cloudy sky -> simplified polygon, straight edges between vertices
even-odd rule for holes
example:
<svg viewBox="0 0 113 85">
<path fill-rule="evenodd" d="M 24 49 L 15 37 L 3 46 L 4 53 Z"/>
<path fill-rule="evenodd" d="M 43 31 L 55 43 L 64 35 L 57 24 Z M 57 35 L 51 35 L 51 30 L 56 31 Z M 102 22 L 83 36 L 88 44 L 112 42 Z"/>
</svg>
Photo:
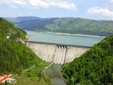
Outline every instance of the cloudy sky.
<svg viewBox="0 0 113 85">
<path fill-rule="evenodd" d="M 9 17 L 26 16 L 30 16 L 47 17 L 77 17 L 93 19 L 102 19 L 113 20 L 113 0 L 0 0 L 0 16 L 3 17 Z"/>
</svg>

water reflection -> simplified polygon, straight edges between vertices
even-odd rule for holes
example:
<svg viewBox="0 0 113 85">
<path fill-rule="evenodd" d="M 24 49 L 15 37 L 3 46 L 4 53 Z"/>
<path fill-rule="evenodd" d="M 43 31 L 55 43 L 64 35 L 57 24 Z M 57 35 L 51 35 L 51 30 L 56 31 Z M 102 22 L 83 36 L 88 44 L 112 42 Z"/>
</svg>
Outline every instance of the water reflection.
<svg viewBox="0 0 113 85">
<path fill-rule="evenodd" d="M 62 68 L 61 65 L 56 64 L 52 64 L 49 68 L 46 69 L 45 73 L 51 80 L 53 84 L 54 85 L 66 85 L 66 84 L 62 78 L 61 77 L 61 72 Z"/>
</svg>

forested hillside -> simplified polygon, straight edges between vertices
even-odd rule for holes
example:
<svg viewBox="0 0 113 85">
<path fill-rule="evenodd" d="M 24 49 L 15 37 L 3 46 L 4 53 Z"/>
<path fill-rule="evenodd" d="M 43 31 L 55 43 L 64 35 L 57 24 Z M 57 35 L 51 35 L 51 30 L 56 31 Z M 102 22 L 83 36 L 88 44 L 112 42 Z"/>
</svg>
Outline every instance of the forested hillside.
<svg viewBox="0 0 113 85">
<path fill-rule="evenodd" d="M 68 85 L 112 85 L 113 83 L 113 35 L 111 36 L 106 38 L 99 43 L 93 46 L 90 50 L 85 53 L 80 57 L 76 59 L 72 62 L 68 64 L 64 65 L 63 75 L 64 77 L 67 81 Z"/>
<path fill-rule="evenodd" d="M 84 34 L 99 35 L 109 35 L 113 34 L 113 21 L 103 20 L 95 20 L 80 18 L 74 18 L 70 17 L 64 18 L 47 18 L 31 17 L 18 17 L 16 18 L 7 18 L 8 20 L 12 22 L 19 27 L 20 27 L 27 30 L 32 30 L 43 31 L 47 32 L 45 31 L 56 32 L 69 33 L 76 34 L 74 33 L 79 34 Z"/>
<path fill-rule="evenodd" d="M 17 38 L 23 39 L 27 38 L 25 37 L 26 33 L 20 29 L 14 26 L 13 24 L 2 18 L 0 18 L 0 39 L 2 37 L 3 38 L 7 38 L 5 37 L 10 36 L 10 39 L 14 40 L 12 39 L 19 39 Z"/>
<path fill-rule="evenodd" d="M 0 75 L 2 75 L 8 73 L 17 73 L 22 71 L 22 70 L 27 68 L 35 64 L 35 60 L 38 59 L 40 61 L 41 61 L 27 46 L 20 41 L 21 40 L 23 40 L 23 42 L 26 38 L 26 33 L 23 31 L 15 27 L 13 24 L 2 18 L 0 18 Z"/>
</svg>

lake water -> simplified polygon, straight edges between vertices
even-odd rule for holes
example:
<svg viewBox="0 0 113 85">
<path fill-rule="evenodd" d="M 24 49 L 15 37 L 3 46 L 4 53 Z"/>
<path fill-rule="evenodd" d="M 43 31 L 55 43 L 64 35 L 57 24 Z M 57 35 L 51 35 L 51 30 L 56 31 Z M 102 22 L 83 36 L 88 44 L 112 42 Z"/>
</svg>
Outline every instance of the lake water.
<svg viewBox="0 0 113 85">
<path fill-rule="evenodd" d="M 43 42 L 46 43 L 53 43 L 57 44 L 55 43 L 60 44 L 70 45 L 74 45 L 77 46 L 75 45 L 80 46 L 89 46 L 90 47 L 97 43 L 101 41 L 104 37 L 94 36 L 88 35 L 90 36 L 86 35 L 88 36 L 84 35 L 70 35 L 58 34 L 48 33 L 42 32 L 30 31 L 26 30 L 27 34 L 30 35 L 29 41 Z"/>
</svg>

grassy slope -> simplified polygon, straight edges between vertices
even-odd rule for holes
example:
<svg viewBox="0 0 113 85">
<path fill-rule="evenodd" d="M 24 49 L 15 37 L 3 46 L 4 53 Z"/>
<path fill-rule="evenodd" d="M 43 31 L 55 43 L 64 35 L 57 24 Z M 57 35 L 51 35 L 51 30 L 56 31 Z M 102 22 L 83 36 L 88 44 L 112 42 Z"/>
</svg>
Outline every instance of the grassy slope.
<svg viewBox="0 0 113 85">
<path fill-rule="evenodd" d="M 49 65 L 51 63 L 41 62 L 42 63 L 38 64 L 33 68 L 28 71 L 23 73 L 16 77 L 15 78 L 17 79 L 17 83 L 13 85 L 51 85 L 51 83 L 48 77 L 43 74 L 43 69 L 44 71 L 45 67 Z"/>
</svg>

